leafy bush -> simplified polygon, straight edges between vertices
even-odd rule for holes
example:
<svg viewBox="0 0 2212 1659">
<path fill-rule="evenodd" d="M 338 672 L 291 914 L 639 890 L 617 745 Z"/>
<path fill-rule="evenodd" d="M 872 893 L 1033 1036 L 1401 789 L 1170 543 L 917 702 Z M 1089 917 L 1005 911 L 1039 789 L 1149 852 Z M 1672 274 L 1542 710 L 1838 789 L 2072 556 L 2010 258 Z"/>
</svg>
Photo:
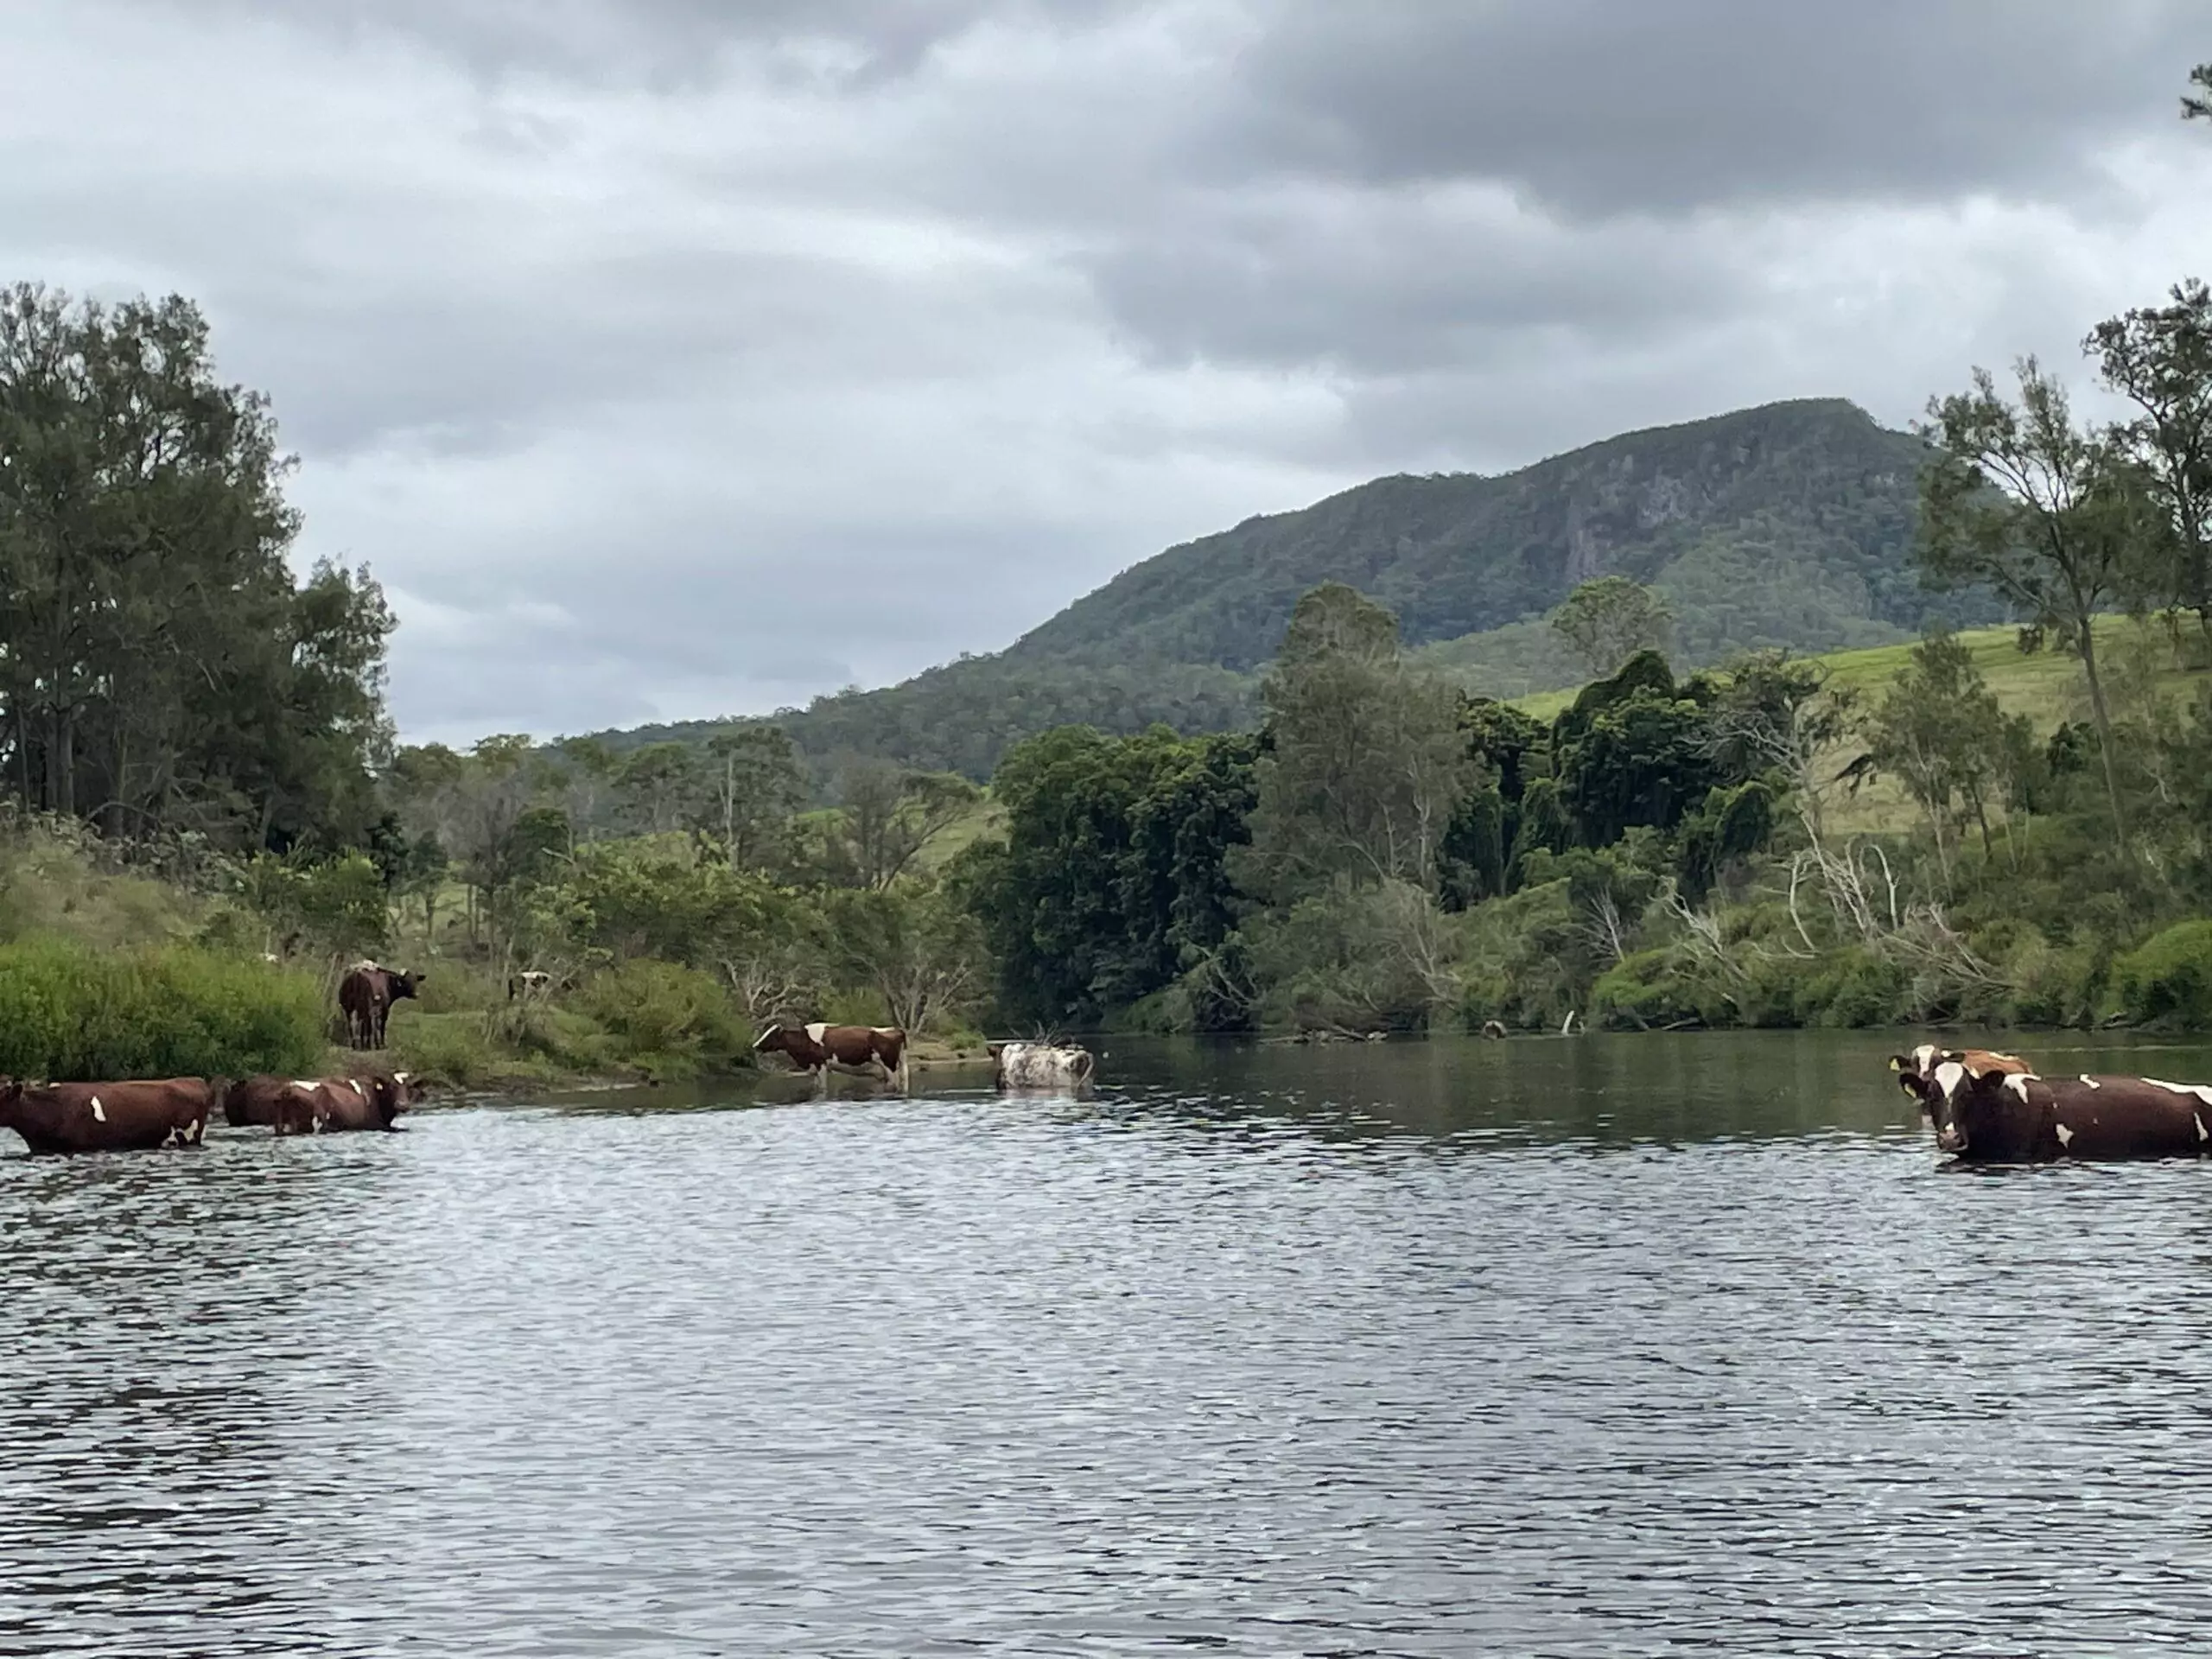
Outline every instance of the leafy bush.
<svg viewBox="0 0 2212 1659">
<path fill-rule="evenodd" d="M 88 1079 L 303 1072 L 318 1065 L 324 1050 L 325 1011 L 320 980 L 301 973 L 179 944 L 104 953 L 76 941 L 48 937 L 0 946 L 0 1072 L 20 1077 Z"/>
<path fill-rule="evenodd" d="M 2212 1025 L 2212 921 L 2200 920 L 2180 924 L 2159 933 L 2114 963 L 2114 982 L 2122 1007 L 2139 1020 L 2161 1020 L 2194 1027 Z"/>
<path fill-rule="evenodd" d="M 1688 1022 L 1702 1022 L 1706 1016 L 1694 995 L 1694 988 L 1673 949 L 1661 948 L 1633 953 L 1599 977 L 1592 988 L 1590 1024 L 1620 1028 L 1647 1029 Z"/>
<path fill-rule="evenodd" d="M 2098 994 L 2099 950 L 2079 945 L 2057 947 L 2036 937 L 2019 943 L 2005 961 L 2006 975 L 2014 988 L 2010 1011 L 2012 1020 L 2032 1025 L 2083 1026 L 2094 1023 Z"/>
<path fill-rule="evenodd" d="M 706 973 L 664 962 L 643 958 L 620 964 L 596 976 L 578 998 L 580 1007 L 610 1033 L 625 1058 L 657 1077 L 686 1077 L 702 1070 L 727 1070 L 750 1064 L 751 1027 L 721 983 Z"/>
<path fill-rule="evenodd" d="M 338 956 L 353 957 L 380 951 L 389 935 L 388 902 L 382 871 L 369 857 L 356 852 L 315 862 L 298 855 L 283 857 L 261 852 L 239 871 L 238 899 L 280 938 Z"/>
<path fill-rule="evenodd" d="M 1853 945 L 1833 950 L 1818 963 L 1799 989 L 1796 1011 L 1802 1024 L 1829 1027 L 1866 1027 L 1898 1024 L 1921 1011 L 1914 1008 L 1912 975 L 1897 963 L 1863 946 Z"/>
</svg>

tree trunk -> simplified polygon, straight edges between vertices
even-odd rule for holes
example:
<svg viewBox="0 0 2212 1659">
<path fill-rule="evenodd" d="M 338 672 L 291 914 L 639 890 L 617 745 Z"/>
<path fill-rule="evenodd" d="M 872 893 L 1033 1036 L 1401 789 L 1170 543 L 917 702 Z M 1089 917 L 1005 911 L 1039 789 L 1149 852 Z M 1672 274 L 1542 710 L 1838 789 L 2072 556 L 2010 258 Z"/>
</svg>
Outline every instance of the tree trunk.
<svg viewBox="0 0 2212 1659">
<path fill-rule="evenodd" d="M 19 787 L 22 804 L 26 812 L 31 809 L 33 801 L 30 766 L 30 730 L 28 716 L 29 687 L 20 685 L 13 700 L 13 718 Z"/>
<path fill-rule="evenodd" d="M 50 809 L 59 814 L 73 817 L 75 814 L 75 797 L 74 709 L 62 705 L 55 709 L 52 720 L 52 736 L 48 755 L 48 803 Z"/>
<path fill-rule="evenodd" d="M 2094 616 L 2081 617 L 2081 652 L 2090 695 L 2094 720 L 2098 731 L 2101 760 L 2110 807 L 2117 835 L 2123 845 L 2126 837 L 2126 823 L 2117 778 L 2110 719 L 2096 660 L 2094 637 Z"/>
</svg>

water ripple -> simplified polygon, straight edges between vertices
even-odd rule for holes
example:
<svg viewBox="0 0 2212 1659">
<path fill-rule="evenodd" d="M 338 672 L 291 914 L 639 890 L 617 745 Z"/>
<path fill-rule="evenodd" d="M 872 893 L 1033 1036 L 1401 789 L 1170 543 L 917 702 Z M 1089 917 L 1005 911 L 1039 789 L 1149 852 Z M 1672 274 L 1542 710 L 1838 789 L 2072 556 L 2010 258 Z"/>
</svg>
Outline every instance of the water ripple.
<svg viewBox="0 0 2212 1659">
<path fill-rule="evenodd" d="M 225 1132 L 198 1154 L 0 1162 L 0 1378 L 14 1435 L 0 1469 L 0 1654 L 2107 1654 L 2199 1642 L 2211 1611 L 2212 1480 L 2196 1464 L 2212 1249 L 2211 1170 L 2188 1166 L 1948 1173 L 1857 1050 L 1823 1090 L 1766 1090 L 1743 1051 L 1592 1046 L 1540 1059 L 1468 1048 L 1119 1061 L 1127 1084 L 1092 1102 L 1003 1103 L 968 1095 L 680 1111 L 494 1107 L 423 1115 L 407 1135 L 287 1141 Z"/>
</svg>

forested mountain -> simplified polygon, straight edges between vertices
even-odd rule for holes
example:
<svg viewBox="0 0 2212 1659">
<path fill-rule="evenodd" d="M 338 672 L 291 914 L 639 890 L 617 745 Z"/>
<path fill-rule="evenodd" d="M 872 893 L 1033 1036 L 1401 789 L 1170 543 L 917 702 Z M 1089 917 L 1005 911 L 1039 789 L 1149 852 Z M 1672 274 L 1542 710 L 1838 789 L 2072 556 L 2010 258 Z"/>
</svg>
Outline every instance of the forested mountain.
<svg viewBox="0 0 2212 1659">
<path fill-rule="evenodd" d="M 1456 474 L 1380 478 L 1299 511 L 1257 518 L 1141 562 L 994 656 L 967 658 L 880 691 L 840 694 L 779 718 L 818 767 L 857 753 L 983 778 L 1011 741 L 1071 721 L 1127 734 L 1160 720 L 1185 731 L 1229 729 L 1255 719 L 1256 682 L 1301 594 L 1327 580 L 1350 584 L 1395 612 L 1405 642 L 1474 691 L 1508 696 L 1577 683 L 1585 677 L 1540 620 L 1580 582 L 1616 574 L 1652 585 L 1674 611 L 1677 662 L 1707 664 L 1759 645 L 1817 651 L 1895 642 L 1936 620 L 1962 626 L 2002 614 L 1986 593 L 1937 594 L 1923 590 L 1911 556 L 1923 445 L 1840 399 L 1785 402 L 1618 437 L 1497 477 Z M 702 725 L 613 735 L 613 742 L 706 734 Z"/>
<path fill-rule="evenodd" d="M 1395 612 L 1407 645 L 1418 645 L 1502 626 L 1548 611 L 1583 580 L 1618 574 L 1665 588 L 1671 575 L 1704 611 L 1735 602 L 1745 578 L 1815 578 L 1819 613 L 1797 620 L 1820 631 L 1845 616 L 1916 629 L 1932 610 L 1910 561 L 1923 445 L 1839 399 L 1788 402 L 1621 436 L 1494 479 L 1470 474 L 1381 478 L 1295 512 L 1259 518 L 1141 563 L 1025 636 L 1006 654 L 1015 660 L 1127 662 L 1132 654 L 1250 670 L 1271 656 L 1298 597 L 1321 581 L 1345 582 Z M 1690 648 L 1735 630 L 1684 616 Z"/>
</svg>

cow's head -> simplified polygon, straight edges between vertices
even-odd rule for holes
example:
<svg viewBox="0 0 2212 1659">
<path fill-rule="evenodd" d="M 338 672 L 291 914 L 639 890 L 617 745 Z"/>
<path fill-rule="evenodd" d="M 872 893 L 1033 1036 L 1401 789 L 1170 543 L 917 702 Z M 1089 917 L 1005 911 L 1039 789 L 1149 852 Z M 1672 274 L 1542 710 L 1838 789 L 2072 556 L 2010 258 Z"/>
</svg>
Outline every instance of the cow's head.
<svg viewBox="0 0 2212 1659">
<path fill-rule="evenodd" d="M 1924 1079 L 1921 1097 L 1923 1108 L 1934 1129 L 1939 1150 L 1955 1154 L 1965 1153 L 1970 1141 L 1971 1100 L 1979 1083 L 1962 1061 L 1945 1057 L 1936 1063 Z"/>
<path fill-rule="evenodd" d="M 780 1022 L 771 1022 L 758 1036 L 752 1046 L 756 1052 L 768 1048 L 772 1039 L 779 1038 L 785 1029 Z"/>
<path fill-rule="evenodd" d="M 427 971 L 404 972 L 389 971 L 387 975 L 389 995 L 392 1000 L 416 997 L 419 987 L 427 980 Z"/>
<path fill-rule="evenodd" d="M 2021 1128 L 2020 1115 L 2031 1109 L 2029 1086 L 2036 1078 L 2009 1056 L 1944 1055 L 1931 1071 L 1925 1103 L 1940 1151 L 1966 1157 L 1974 1152 L 1977 1135 L 1987 1134 L 2000 1146 L 2018 1139 Z"/>
<path fill-rule="evenodd" d="M 20 1102 L 24 1090 L 24 1084 L 21 1079 L 13 1077 L 0 1078 L 0 1111 L 14 1107 Z"/>
</svg>

